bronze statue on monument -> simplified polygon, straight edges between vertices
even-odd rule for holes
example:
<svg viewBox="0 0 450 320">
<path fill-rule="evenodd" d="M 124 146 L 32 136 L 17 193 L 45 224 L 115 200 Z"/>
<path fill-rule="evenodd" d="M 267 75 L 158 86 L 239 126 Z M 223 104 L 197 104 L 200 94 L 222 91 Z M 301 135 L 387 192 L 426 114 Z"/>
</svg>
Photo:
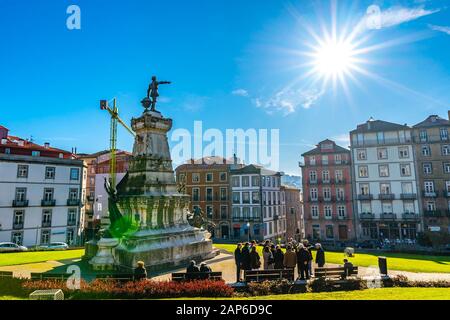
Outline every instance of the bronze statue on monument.
<svg viewBox="0 0 450 320">
<path fill-rule="evenodd" d="M 171 82 L 169 81 L 157 81 L 157 80 L 156 76 L 152 76 L 152 81 L 149 85 L 147 92 L 147 96 L 141 102 L 145 109 L 145 112 L 149 110 L 147 109 L 151 106 L 150 110 L 154 112 L 156 111 L 156 107 L 157 99 L 159 96 L 158 88 L 159 90 L 159 85 L 164 84 L 171 84 Z"/>
</svg>

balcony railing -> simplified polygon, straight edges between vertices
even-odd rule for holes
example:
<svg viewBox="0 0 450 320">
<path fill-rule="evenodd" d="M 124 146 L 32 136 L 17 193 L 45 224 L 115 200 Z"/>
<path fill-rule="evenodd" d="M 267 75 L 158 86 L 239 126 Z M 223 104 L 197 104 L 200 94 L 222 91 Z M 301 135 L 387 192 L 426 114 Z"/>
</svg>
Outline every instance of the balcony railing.
<svg viewBox="0 0 450 320">
<path fill-rule="evenodd" d="M 56 200 L 47 200 L 43 199 L 42 201 L 41 199 L 41 206 L 55 206 L 56 202 Z"/>
<path fill-rule="evenodd" d="M 371 200 L 373 199 L 373 195 L 371 194 L 358 194 L 358 200 Z"/>
<path fill-rule="evenodd" d="M 335 201 L 335 197 L 333 196 L 329 196 L 331 197 L 323 197 L 323 201 L 326 202 L 330 202 Z"/>
<path fill-rule="evenodd" d="M 402 200 L 412 200 L 417 199 L 417 194 L 413 193 L 403 193 L 399 195 Z"/>
<path fill-rule="evenodd" d="M 44 221 L 43 220 L 42 225 L 43 228 L 50 227 L 51 227 L 51 221 Z"/>
<path fill-rule="evenodd" d="M 344 202 L 347 202 L 348 200 L 348 198 L 346 197 L 336 197 L 336 202 L 342 202 L 340 203 Z"/>
<path fill-rule="evenodd" d="M 391 138 L 393 139 L 385 139 L 381 141 L 375 140 L 367 140 L 362 142 L 358 142 L 353 146 L 356 147 L 374 146 L 387 145 L 391 145 L 408 143 L 412 142 L 412 138 L 404 138 L 400 139 L 396 138 Z"/>
<path fill-rule="evenodd" d="M 80 204 L 80 199 L 67 199 L 67 206 L 79 206 Z"/>
<path fill-rule="evenodd" d="M 27 207 L 29 202 L 28 200 L 13 200 L 12 205 L 14 207 Z"/>
<path fill-rule="evenodd" d="M 396 215 L 393 213 L 382 213 L 380 216 L 381 219 L 386 220 L 394 220 L 396 219 Z"/>
<path fill-rule="evenodd" d="M 76 225 L 76 220 L 72 219 L 69 219 L 67 222 L 68 227 L 69 226 L 73 226 Z"/>
<path fill-rule="evenodd" d="M 335 179 L 335 184 L 346 184 L 346 179 L 344 178 L 340 179 Z"/>
<path fill-rule="evenodd" d="M 22 222 L 20 223 L 13 223 L 13 229 L 15 230 L 19 229 L 23 229 L 24 225 L 24 223 Z"/>
<path fill-rule="evenodd" d="M 371 213 L 359 213 L 361 214 L 359 216 L 361 220 L 370 220 L 374 219 L 374 215 Z"/>
<path fill-rule="evenodd" d="M 405 220 L 419 220 L 419 215 L 414 213 L 403 213 L 402 218 Z"/>
<path fill-rule="evenodd" d="M 436 198 L 438 196 L 438 192 L 436 191 L 427 191 L 423 190 L 423 196 L 425 197 L 432 198 Z"/>
<path fill-rule="evenodd" d="M 395 199 L 395 195 L 391 193 L 387 194 L 379 194 L 378 196 L 379 200 L 393 200 Z"/>
</svg>

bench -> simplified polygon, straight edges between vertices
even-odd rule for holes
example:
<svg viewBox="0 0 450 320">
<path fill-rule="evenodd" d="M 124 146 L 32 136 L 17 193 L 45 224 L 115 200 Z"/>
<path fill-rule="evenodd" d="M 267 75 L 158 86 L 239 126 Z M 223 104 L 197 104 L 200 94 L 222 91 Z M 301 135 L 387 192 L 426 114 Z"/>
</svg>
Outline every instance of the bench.
<svg viewBox="0 0 450 320">
<path fill-rule="evenodd" d="M 59 274 L 53 273 L 31 273 L 31 280 L 58 280 L 65 281 L 73 274 L 63 273 Z"/>
<path fill-rule="evenodd" d="M 322 277 L 330 279 L 343 279 L 345 274 L 345 268 L 343 267 L 324 267 L 320 268 L 315 268 L 314 271 L 314 276 L 318 278 L 322 278 Z M 358 273 L 358 268 L 357 266 L 353 266 L 353 268 L 346 277 L 352 276 L 356 276 Z"/>
<path fill-rule="evenodd" d="M 109 281 L 113 280 L 114 281 L 118 281 L 122 282 L 133 281 L 134 279 L 134 274 L 124 273 L 122 274 L 110 274 L 112 275 L 106 274 L 98 274 L 96 275 L 96 279 L 100 280 Z"/>
<path fill-rule="evenodd" d="M 13 276 L 13 272 L 9 271 L 0 271 L 0 279 L 3 278 L 12 278 Z"/>
<path fill-rule="evenodd" d="M 244 281 L 249 282 L 256 281 L 256 282 L 268 280 L 277 280 L 286 279 L 290 281 L 294 281 L 294 269 L 275 269 L 271 270 L 244 270 Z"/>
<path fill-rule="evenodd" d="M 216 281 L 222 281 L 222 272 L 195 272 L 193 273 L 172 273 L 171 277 L 173 282 L 174 281 L 178 282 L 182 281 L 197 280 L 204 280 L 206 279 Z"/>
</svg>

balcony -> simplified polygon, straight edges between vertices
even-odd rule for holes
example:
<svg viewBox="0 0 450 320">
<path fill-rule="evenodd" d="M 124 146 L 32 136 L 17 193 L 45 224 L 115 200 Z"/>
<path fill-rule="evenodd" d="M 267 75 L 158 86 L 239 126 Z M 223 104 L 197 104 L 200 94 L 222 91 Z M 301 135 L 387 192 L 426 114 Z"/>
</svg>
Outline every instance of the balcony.
<svg viewBox="0 0 450 320">
<path fill-rule="evenodd" d="M 374 215 L 371 213 L 360 213 L 360 215 L 359 216 L 361 220 L 372 220 L 374 219 Z"/>
<path fill-rule="evenodd" d="M 24 223 L 22 222 L 20 223 L 13 223 L 13 228 L 14 230 L 23 229 L 24 225 Z"/>
<path fill-rule="evenodd" d="M 70 226 L 75 226 L 76 224 L 76 220 L 72 219 L 70 219 L 67 221 L 67 225 Z"/>
<path fill-rule="evenodd" d="M 373 200 L 373 195 L 371 194 L 358 194 L 358 200 L 364 201 Z"/>
<path fill-rule="evenodd" d="M 384 139 L 379 141 L 377 140 L 364 140 L 366 141 L 356 143 L 354 147 L 369 147 L 373 146 L 392 145 L 403 144 L 412 142 L 412 139 L 408 137 L 409 138 L 398 138 Z"/>
<path fill-rule="evenodd" d="M 29 202 L 28 200 L 13 200 L 12 205 L 14 207 L 27 207 Z"/>
<path fill-rule="evenodd" d="M 335 179 L 335 184 L 346 184 L 346 179 L 342 178 L 344 179 Z"/>
<path fill-rule="evenodd" d="M 436 191 L 427 191 L 423 190 L 423 197 L 430 198 L 436 198 L 438 196 L 438 192 Z"/>
<path fill-rule="evenodd" d="M 56 200 L 47 200 L 43 199 L 42 201 L 41 199 L 41 206 L 55 206 L 56 202 Z"/>
<path fill-rule="evenodd" d="M 344 197 L 336 197 L 336 202 L 341 203 L 347 202 L 349 201 L 348 198 Z"/>
<path fill-rule="evenodd" d="M 388 193 L 384 194 L 379 194 L 378 197 L 379 200 L 393 200 L 395 199 L 395 195 L 391 193 Z"/>
<path fill-rule="evenodd" d="M 322 184 L 333 184 L 334 183 L 334 179 L 329 179 L 325 180 L 322 180 Z"/>
<path fill-rule="evenodd" d="M 406 220 L 419 220 L 419 215 L 414 213 L 403 213 L 402 216 L 403 219 Z"/>
<path fill-rule="evenodd" d="M 417 199 L 417 194 L 413 193 L 403 193 L 399 195 L 402 200 L 413 200 Z"/>
<path fill-rule="evenodd" d="M 42 228 L 44 228 L 51 227 L 51 223 L 52 225 L 51 221 L 43 221 L 42 224 Z"/>
<path fill-rule="evenodd" d="M 323 200 L 325 202 L 330 202 L 335 201 L 335 197 L 333 196 L 329 197 L 324 197 Z"/>
<path fill-rule="evenodd" d="M 382 213 L 380 216 L 381 219 L 384 220 L 394 220 L 396 219 L 396 215 L 393 213 Z"/>
<path fill-rule="evenodd" d="M 80 204 L 80 199 L 68 199 L 67 202 L 67 206 L 79 206 Z"/>
</svg>

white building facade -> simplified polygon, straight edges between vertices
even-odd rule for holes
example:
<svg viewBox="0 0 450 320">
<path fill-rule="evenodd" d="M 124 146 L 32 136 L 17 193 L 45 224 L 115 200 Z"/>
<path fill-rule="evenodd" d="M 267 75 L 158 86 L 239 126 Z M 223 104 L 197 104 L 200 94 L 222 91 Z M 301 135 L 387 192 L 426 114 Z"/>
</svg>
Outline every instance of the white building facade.
<svg viewBox="0 0 450 320">
<path fill-rule="evenodd" d="M 43 245 L 53 242 L 65 242 L 73 246 L 81 244 L 81 236 L 84 213 L 81 199 L 84 199 L 83 188 L 83 178 L 86 174 L 82 161 L 70 159 L 8 154 L 0 154 L 0 242 L 14 242 L 28 247 Z"/>
<path fill-rule="evenodd" d="M 411 130 L 408 126 L 377 120 L 370 120 L 360 125 L 354 130 L 350 132 L 353 174 L 354 210 L 357 222 L 357 235 L 359 239 L 415 239 L 421 228 L 417 183 L 417 175 L 414 158 L 414 151 L 411 134 Z"/>
<path fill-rule="evenodd" d="M 231 170 L 231 193 L 233 234 L 235 238 L 242 238 L 243 240 L 252 239 L 260 241 L 270 239 L 275 242 L 279 240 L 285 240 L 286 228 L 286 211 L 284 195 L 281 191 L 281 174 L 277 172 L 271 171 L 255 165 L 249 165 L 239 169 Z"/>
</svg>

